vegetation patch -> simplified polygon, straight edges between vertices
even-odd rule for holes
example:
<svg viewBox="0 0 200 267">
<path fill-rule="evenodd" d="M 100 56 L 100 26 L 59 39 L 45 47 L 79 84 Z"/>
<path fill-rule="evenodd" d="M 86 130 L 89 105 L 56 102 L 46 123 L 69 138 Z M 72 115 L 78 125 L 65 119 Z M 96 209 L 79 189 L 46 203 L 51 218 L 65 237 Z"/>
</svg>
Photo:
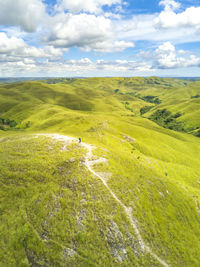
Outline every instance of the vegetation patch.
<svg viewBox="0 0 200 267">
<path fill-rule="evenodd" d="M 13 120 L 2 118 L 0 118 L 0 130 L 8 130 L 17 126 L 17 122 Z"/>
<path fill-rule="evenodd" d="M 145 96 L 140 96 L 138 97 L 146 102 L 153 103 L 153 104 L 157 104 L 157 105 L 161 103 L 162 101 L 156 96 L 149 95 Z"/>
<path fill-rule="evenodd" d="M 193 135 L 199 137 L 200 137 L 200 130 L 198 128 L 198 130 L 193 132 Z"/>
<path fill-rule="evenodd" d="M 135 92 L 127 92 L 126 95 L 129 95 L 140 99 L 146 102 L 158 105 L 159 104 L 163 102 L 156 96 L 150 95 L 143 96 Z"/>
<path fill-rule="evenodd" d="M 131 109 L 130 104 L 127 100 L 125 103 L 125 108 L 130 111 L 133 112 L 134 112 L 132 108 Z"/>
<path fill-rule="evenodd" d="M 159 125 L 165 128 L 166 128 L 177 131 L 184 131 L 184 123 L 176 120 L 177 118 L 181 116 L 180 112 L 173 115 L 169 110 L 165 109 L 158 109 L 157 111 L 152 114 L 149 118 L 151 120 L 155 122 Z"/>
<path fill-rule="evenodd" d="M 198 94 L 190 97 L 193 99 L 196 98 L 200 98 L 200 94 Z"/>
<path fill-rule="evenodd" d="M 151 110 L 154 106 L 145 106 L 140 109 L 140 114 L 142 115 L 146 113 Z"/>
</svg>

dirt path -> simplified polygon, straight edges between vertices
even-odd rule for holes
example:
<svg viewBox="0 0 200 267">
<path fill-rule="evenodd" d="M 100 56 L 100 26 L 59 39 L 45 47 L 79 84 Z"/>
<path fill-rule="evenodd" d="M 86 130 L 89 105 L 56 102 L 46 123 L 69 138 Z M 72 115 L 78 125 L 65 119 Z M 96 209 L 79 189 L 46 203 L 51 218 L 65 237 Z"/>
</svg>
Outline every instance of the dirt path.
<svg viewBox="0 0 200 267">
<path fill-rule="evenodd" d="M 90 172 L 95 176 L 99 178 L 110 193 L 113 197 L 120 205 L 124 210 L 133 228 L 139 242 L 141 249 L 143 252 L 147 252 L 161 264 L 162 266 L 169 267 L 169 265 L 163 260 L 154 253 L 148 245 L 146 245 L 141 236 L 140 232 L 132 214 L 132 208 L 130 207 L 125 206 L 112 190 L 108 185 L 106 181 L 103 176 L 95 172 L 92 167 L 95 163 L 96 164 L 103 162 L 107 162 L 105 158 L 100 158 L 96 160 L 92 160 L 93 155 L 92 151 L 94 148 L 93 146 L 82 142 L 80 145 L 83 147 L 88 151 L 85 158 L 85 164 Z M 57 140 L 62 141 L 65 143 L 63 150 L 66 146 L 66 145 L 71 143 L 72 142 L 78 142 L 78 140 L 74 138 L 63 135 L 55 134 L 38 134 L 42 136 L 47 136 Z"/>
</svg>

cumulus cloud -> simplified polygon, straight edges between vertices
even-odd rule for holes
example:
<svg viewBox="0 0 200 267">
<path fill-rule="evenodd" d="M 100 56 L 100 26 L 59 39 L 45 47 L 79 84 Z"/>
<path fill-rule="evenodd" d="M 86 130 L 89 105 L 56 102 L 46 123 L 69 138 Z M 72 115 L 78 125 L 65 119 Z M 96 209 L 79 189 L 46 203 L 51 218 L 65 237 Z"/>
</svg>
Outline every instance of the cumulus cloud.
<svg viewBox="0 0 200 267">
<path fill-rule="evenodd" d="M 166 69 L 180 68 L 189 67 L 199 67 L 200 65 L 200 58 L 196 57 L 195 55 L 191 55 L 188 57 L 183 57 L 176 55 L 181 51 L 176 51 L 175 47 L 169 42 L 165 42 L 156 49 L 154 55 L 156 59 L 154 65 L 155 68 Z M 180 54 L 183 54 L 183 50 L 182 50 Z"/>
<path fill-rule="evenodd" d="M 88 51 L 93 50 L 97 52 L 109 52 L 122 51 L 128 47 L 132 47 L 135 45 L 131 42 L 121 41 L 116 38 L 111 20 L 102 16 L 97 16 L 90 14 L 67 14 L 61 13 L 52 18 L 50 31 L 44 39 L 45 42 L 56 47 L 60 47 L 67 48 L 75 46 L 83 50 Z"/>
<path fill-rule="evenodd" d="M 101 16 L 97 17 L 95 15 L 81 14 L 75 15 L 62 13 L 58 15 L 53 18 L 49 35 L 47 41 L 56 46 L 64 47 L 77 46 L 86 46 L 91 44 L 94 42 L 101 42 L 109 38 L 109 35 L 112 34 L 112 28 L 110 20 L 105 18 Z"/>
<path fill-rule="evenodd" d="M 151 72 L 155 69 L 170 69 L 188 67 L 200 67 L 200 58 L 187 51 L 181 50 L 176 50 L 174 45 L 178 43 L 200 41 L 200 37 L 199 33 L 200 27 L 200 7 L 191 7 L 184 10 L 180 8 L 180 3 L 174 0 L 163 0 L 158 4 L 164 8 L 159 14 L 146 14 L 135 15 L 124 18 L 122 13 L 122 8 L 125 3 L 123 0 L 58 0 L 54 10 L 47 13 L 44 0 L 0 0 L 0 24 L 3 25 L 0 35 L 0 73 L 4 72 L 11 73 L 19 74 L 24 72 L 43 75 L 70 76 L 82 75 L 89 76 L 93 73 L 95 75 L 134 75 L 134 73 L 146 73 Z M 131 60 L 112 60 L 114 61 L 101 60 L 93 61 L 88 58 L 84 58 L 79 60 L 73 60 L 64 61 L 65 54 L 71 47 L 75 47 L 81 50 L 101 53 L 120 52 L 128 48 L 133 48 L 136 41 L 142 41 L 145 45 L 153 42 L 153 46 L 149 50 L 146 46 L 143 51 L 136 56 L 137 61 Z M 164 42 L 155 49 L 156 44 Z M 8 26 L 20 26 L 18 27 L 6 27 Z M 89 52 L 88 57 L 93 54 Z"/>
<path fill-rule="evenodd" d="M 163 0 L 159 2 L 160 7 L 161 6 L 164 6 L 164 8 L 166 11 L 171 10 L 175 10 L 179 8 L 180 8 L 181 4 L 180 3 L 173 0 Z"/>
<path fill-rule="evenodd" d="M 122 4 L 122 1 L 120 0 L 59 0 L 56 6 L 56 9 L 59 10 L 67 10 L 72 13 L 87 12 L 95 14 L 99 14 L 103 12 L 102 7 L 106 5 L 109 6 Z"/>
<path fill-rule="evenodd" d="M 109 53 L 110 52 L 120 52 L 128 48 L 133 47 L 134 47 L 134 43 L 132 42 L 120 41 L 108 40 L 106 41 L 94 43 L 92 45 L 88 46 L 85 46 L 81 49 L 88 51 L 92 49 L 97 52 L 105 53 L 105 52 Z"/>
<path fill-rule="evenodd" d="M 14 58 L 17 62 L 20 58 L 25 58 L 29 57 L 36 58 L 47 58 L 51 59 L 55 58 L 59 59 L 62 55 L 62 51 L 51 46 L 46 46 L 42 48 L 38 48 L 33 46 L 28 46 L 23 39 L 15 37 L 11 37 L 9 38 L 5 33 L 1 32 L 0 33 L 0 58 L 3 59 L 8 62 L 9 60 L 14 61 Z"/>
<path fill-rule="evenodd" d="M 102 7 L 104 6 L 121 5 L 122 0 L 66 0 L 61 0 L 57 2 L 57 12 L 51 15 L 46 13 L 45 6 L 42 0 L 29 0 L 27 4 L 27 0 L 0 0 L 0 24 L 10 26 L 18 26 L 26 32 L 34 32 L 38 30 L 38 34 L 41 38 L 43 42 L 50 46 L 53 46 L 59 48 L 65 48 L 76 47 L 86 51 L 94 50 L 96 52 L 118 52 L 130 47 L 134 46 L 133 42 L 121 40 L 116 36 L 114 27 L 112 21 L 116 19 L 120 19 L 120 14 L 109 12 L 103 12 Z M 37 51 L 33 49 L 26 49 L 35 53 L 39 53 L 38 48 Z M 20 41 L 16 39 L 16 45 Z M 67 13 L 62 11 L 67 10 Z M 81 11 L 84 13 L 79 13 Z"/>
<path fill-rule="evenodd" d="M 136 15 L 131 18 L 127 20 L 120 20 L 120 22 L 114 21 L 113 22 L 117 36 L 120 36 L 122 40 L 130 41 L 134 42 L 139 41 L 147 41 L 162 42 L 169 41 L 175 43 L 196 42 L 200 41 L 199 29 L 200 31 L 200 23 L 198 23 L 200 17 L 196 15 L 192 14 L 185 18 L 185 24 L 183 23 L 183 19 L 177 22 L 177 15 L 173 10 L 167 12 L 163 10 L 160 15 L 156 14 L 148 15 Z M 200 10 L 196 13 L 200 14 Z M 179 14 L 183 13 L 178 13 Z"/>
<path fill-rule="evenodd" d="M 177 14 L 174 10 L 178 8 L 179 7 L 178 3 L 170 0 L 165 0 L 163 1 L 159 2 L 164 4 L 165 1 L 165 8 L 159 15 L 155 20 L 155 23 L 156 27 L 161 28 L 168 29 L 170 28 L 193 27 L 199 30 L 200 28 L 200 7 L 192 7 L 188 8 L 182 12 L 178 13 Z M 168 4 L 166 3 L 169 2 Z"/>
<path fill-rule="evenodd" d="M 0 52 L 1 54 L 6 53 L 12 53 L 14 51 L 20 51 L 20 49 L 24 47 L 25 46 L 26 46 L 25 42 L 22 39 L 15 37 L 8 38 L 6 34 L 2 32 L 0 32 Z"/>
<path fill-rule="evenodd" d="M 38 25 L 46 16 L 45 10 L 45 6 L 42 0 L 10 0 L 0 0 L 0 25 L 15 26 L 19 26 L 24 30 L 28 32 L 32 32 L 35 31 Z"/>
<path fill-rule="evenodd" d="M 26 73 L 26 76 L 30 75 L 43 76 L 79 76 L 94 76 L 92 75 L 101 76 L 106 76 L 110 75 L 117 76 L 128 76 L 137 75 L 144 72 L 152 72 L 151 66 L 143 62 L 130 61 L 126 60 L 115 60 L 111 61 L 101 60 L 93 61 L 88 58 L 83 58 L 79 60 L 69 60 L 60 62 L 46 61 L 38 63 L 37 61 L 31 60 L 20 60 L 17 62 L 11 62 L 0 64 L 0 73 L 4 74 L 5 73 L 9 76 L 21 76 L 22 73 Z"/>
<path fill-rule="evenodd" d="M 106 76 L 108 75 L 108 71 L 113 74 L 117 74 L 119 75 L 123 73 L 124 75 L 134 73 L 143 72 L 147 72 L 152 71 L 151 66 L 143 62 L 130 61 L 126 60 L 115 60 L 111 61 L 105 60 L 101 60 L 93 61 L 88 58 L 82 58 L 84 59 L 76 60 L 70 60 L 62 62 L 62 67 L 66 72 L 74 72 L 74 74 L 79 73 L 85 74 L 87 76 L 92 71 L 101 75 L 103 72 Z"/>
</svg>

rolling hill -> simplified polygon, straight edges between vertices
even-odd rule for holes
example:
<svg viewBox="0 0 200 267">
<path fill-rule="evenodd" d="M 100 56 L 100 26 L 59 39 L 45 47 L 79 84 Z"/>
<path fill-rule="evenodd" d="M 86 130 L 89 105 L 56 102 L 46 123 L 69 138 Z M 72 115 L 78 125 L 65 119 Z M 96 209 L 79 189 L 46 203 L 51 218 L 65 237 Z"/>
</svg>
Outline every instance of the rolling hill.
<svg viewBox="0 0 200 267">
<path fill-rule="evenodd" d="M 146 78 L 126 78 L 54 79 L 49 80 L 0 84 L 0 185 L 0 211 L 1 215 L 0 230 L 1 235 L 0 248 L 0 265 L 7 266 L 200 266 L 200 153 L 200 82 L 196 81 L 154 77 Z M 84 143 L 66 142 L 62 135 L 76 138 L 81 137 Z M 88 155 L 88 145 L 93 145 L 92 154 Z"/>
</svg>

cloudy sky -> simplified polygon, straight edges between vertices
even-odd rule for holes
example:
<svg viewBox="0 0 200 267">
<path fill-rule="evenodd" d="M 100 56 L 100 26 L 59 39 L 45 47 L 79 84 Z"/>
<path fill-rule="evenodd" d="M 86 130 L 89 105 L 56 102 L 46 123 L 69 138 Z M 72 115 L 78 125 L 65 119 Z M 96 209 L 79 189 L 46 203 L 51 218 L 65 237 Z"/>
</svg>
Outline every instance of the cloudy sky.
<svg viewBox="0 0 200 267">
<path fill-rule="evenodd" d="M 184 0 L 180 1 L 168 0 L 0 0 L 0 77 L 19 77 L 50 76 L 55 77 L 88 76 L 150 76 L 154 75 L 163 76 L 200 76 L 200 0 Z"/>
</svg>

